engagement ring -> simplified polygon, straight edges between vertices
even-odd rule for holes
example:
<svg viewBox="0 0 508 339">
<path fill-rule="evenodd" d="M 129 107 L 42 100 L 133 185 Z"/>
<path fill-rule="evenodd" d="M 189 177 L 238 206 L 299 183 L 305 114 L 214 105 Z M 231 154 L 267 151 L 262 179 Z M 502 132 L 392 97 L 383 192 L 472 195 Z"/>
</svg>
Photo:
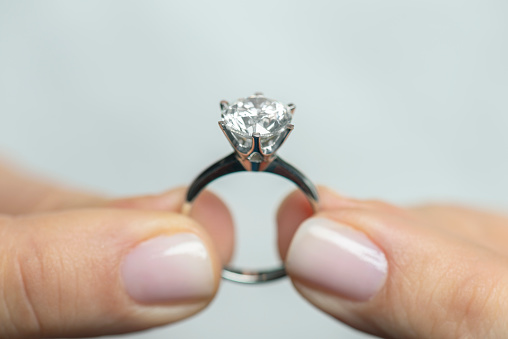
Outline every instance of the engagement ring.
<svg viewBox="0 0 508 339">
<path fill-rule="evenodd" d="M 183 212 L 188 213 L 194 200 L 205 186 L 214 180 L 225 175 L 242 171 L 261 171 L 280 175 L 295 183 L 308 199 L 315 212 L 317 208 L 318 196 L 315 187 L 302 173 L 275 154 L 278 149 L 288 137 L 294 127 L 291 123 L 295 108 L 293 104 L 286 105 L 274 100 L 266 98 L 262 93 L 256 93 L 249 97 L 241 99 L 231 104 L 226 101 L 221 101 L 222 120 L 218 124 L 234 150 L 233 153 L 212 165 L 200 174 L 189 187 Z M 222 277 L 227 280 L 242 283 L 254 284 L 269 281 L 286 276 L 284 266 L 282 265 L 274 269 L 258 270 L 247 270 L 235 268 L 228 266 L 224 267 Z"/>
</svg>

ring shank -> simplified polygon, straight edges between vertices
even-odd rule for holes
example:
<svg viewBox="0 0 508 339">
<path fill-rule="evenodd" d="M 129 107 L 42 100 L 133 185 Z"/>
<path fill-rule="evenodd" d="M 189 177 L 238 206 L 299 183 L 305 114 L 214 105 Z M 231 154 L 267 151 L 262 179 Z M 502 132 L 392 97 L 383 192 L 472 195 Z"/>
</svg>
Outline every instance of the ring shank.
<svg viewBox="0 0 508 339">
<path fill-rule="evenodd" d="M 236 154 L 233 153 L 215 163 L 205 170 L 193 181 L 188 190 L 182 212 L 185 214 L 189 214 L 193 202 L 204 188 L 213 181 L 223 176 L 237 172 L 247 171 L 238 160 Z M 305 177 L 302 173 L 279 157 L 276 157 L 264 171 L 281 176 L 293 182 L 304 194 L 315 212 L 317 210 L 318 200 L 317 190 L 310 180 Z M 253 284 L 271 281 L 284 277 L 286 273 L 284 266 L 265 270 L 244 270 L 227 266 L 223 268 L 222 278 L 230 281 L 247 284 Z"/>
<path fill-rule="evenodd" d="M 249 284 L 253 284 L 275 280 L 286 276 L 286 272 L 284 266 L 273 269 L 253 271 L 242 270 L 229 266 L 223 267 L 222 277 L 223 279 L 240 283 Z"/>
</svg>

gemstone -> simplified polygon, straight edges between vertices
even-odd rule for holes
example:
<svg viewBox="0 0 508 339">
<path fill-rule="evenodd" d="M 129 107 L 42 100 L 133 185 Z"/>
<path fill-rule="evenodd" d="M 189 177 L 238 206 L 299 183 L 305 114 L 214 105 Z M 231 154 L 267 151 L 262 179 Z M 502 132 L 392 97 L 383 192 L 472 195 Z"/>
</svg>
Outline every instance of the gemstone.
<svg viewBox="0 0 508 339">
<path fill-rule="evenodd" d="M 262 152 L 266 154 L 270 154 L 274 152 L 283 140 L 286 131 L 292 119 L 292 115 L 289 107 L 277 101 L 267 98 L 259 93 L 257 93 L 249 97 L 240 99 L 232 104 L 223 109 L 222 116 L 225 126 L 233 137 L 233 142 L 238 150 L 244 153 L 250 150 L 252 146 L 252 136 L 257 133 L 260 135 Z"/>
</svg>

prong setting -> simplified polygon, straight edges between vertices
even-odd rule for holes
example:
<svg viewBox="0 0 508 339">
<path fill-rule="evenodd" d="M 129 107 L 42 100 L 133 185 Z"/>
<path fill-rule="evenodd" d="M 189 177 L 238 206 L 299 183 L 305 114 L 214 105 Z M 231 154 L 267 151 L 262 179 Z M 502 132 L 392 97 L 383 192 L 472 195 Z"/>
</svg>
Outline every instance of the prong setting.
<svg viewBox="0 0 508 339">
<path fill-rule="evenodd" d="M 220 102 L 220 107 L 222 112 L 224 112 L 228 109 L 229 105 L 228 101 L 224 100 L 223 100 L 221 101 Z"/>
<path fill-rule="evenodd" d="M 285 105 L 274 100 L 265 98 L 259 91 L 252 96 L 244 99 L 240 99 L 236 102 L 230 105 L 225 101 L 221 101 L 222 116 L 223 120 L 219 121 L 219 125 L 229 142 L 235 150 L 237 158 L 244 168 L 249 171 L 264 171 L 276 157 L 276 152 L 285 141 L 294 127 L 290 122 L 295 108 L 295 104 Z"/>
<path fill-rule="evenodd" d="M 235 144 L 233 136 L 232 136 L 230 131 L 228 130 L 224 121 L 219 121 L 218 123 L 220 128 L 228 140 L 232 147 L 236 150 L 237 148 Z"/>
<path fill-rule="evenodd" d="M 287 105 L 290 110 L 291 114 L 294 114 L 296 107 L 296 105 L 292 103 L 291 103 Z"/>
</svg>

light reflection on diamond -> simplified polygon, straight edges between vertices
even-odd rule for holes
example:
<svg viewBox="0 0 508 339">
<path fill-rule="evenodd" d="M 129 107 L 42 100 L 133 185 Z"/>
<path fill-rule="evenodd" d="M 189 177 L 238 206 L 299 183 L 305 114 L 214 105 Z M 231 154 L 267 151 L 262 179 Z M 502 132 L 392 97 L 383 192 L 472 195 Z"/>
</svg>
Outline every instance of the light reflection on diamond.
<svg viewBox="0 0 508 339">
<path fill-rule="evenodd" d="M 291 121 L 292 115 L 288 107 L 280 102 L 267 98 L 259 94 L 254 95 L 237 101 L 231 105 L 222 113 L 222 117 L 227 129 L 231 132 L 240 151 L 246 152 L 252 145 L 252 135 L 258 132 L 261 136 L 262 149 L 264 153 L 269 154 L 273 152 Z"/>
</svg>

